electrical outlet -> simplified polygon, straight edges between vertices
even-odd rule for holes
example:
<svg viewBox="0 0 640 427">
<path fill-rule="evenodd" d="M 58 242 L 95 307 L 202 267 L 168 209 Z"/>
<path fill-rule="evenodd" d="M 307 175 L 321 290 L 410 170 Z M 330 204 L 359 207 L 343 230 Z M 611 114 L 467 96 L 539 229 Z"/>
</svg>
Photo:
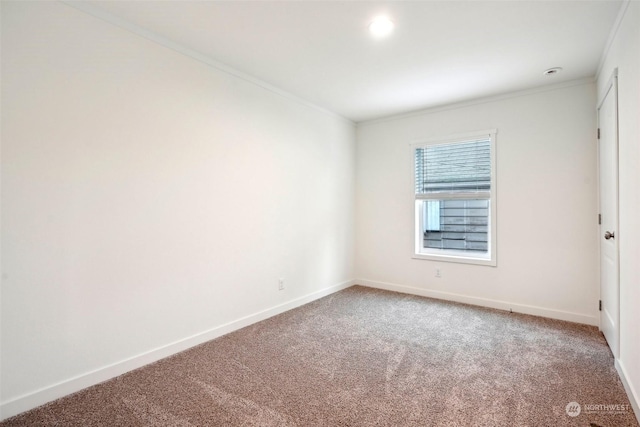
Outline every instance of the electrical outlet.
<svg viewBox="0 0 640 427">
<path fill-rule="evenodd" d="M 285 286 L 284 283 L 284 279 L 282 278 L 280 278 L 279 281 L 278 289 L 280 290 L 284 290 Z"/>
<path fill-rule="evenodd" d="M 436 268 L 435 273 L 435 277 L 440 278 L 442 277 L 441 273 L 441 269 L 440 268 Z"/>
</svg>

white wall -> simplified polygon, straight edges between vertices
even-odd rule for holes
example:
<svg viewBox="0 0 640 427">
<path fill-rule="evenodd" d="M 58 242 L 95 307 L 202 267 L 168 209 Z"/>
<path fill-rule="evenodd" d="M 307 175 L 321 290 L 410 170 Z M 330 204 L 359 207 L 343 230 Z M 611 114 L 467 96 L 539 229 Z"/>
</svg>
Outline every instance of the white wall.
<svg viewBox="0 0 640 427">
<path fill-rule="evenodd" d="M 353 277 L 353 249 L 355 128 L 352 123 L 222 72 L 58 2 L 2 2 L 2 287 L 1 386 L 2 418 L 211 337 L 350 284 Z M 286 289 L 278 292 L 278 277 L 284 277 Z"/>
<path fill-rule="evenodd" d="M 636 415 L 640 421 L 640 311 L 637 307 L 640 303 L 640 140 L 640 2 L 630 1 L 620 26 L 607 53 L 598 78 L 598 92 L 601 98 L 605 87 L 611 76 L 614 69 L 618 67 L 619 149 L 619 231 L 620 261 L 620 355 L 616 365 L 634 405 Z"/>
<path fill-rule="evenodd" d="M 540 315 L 597 325 L 598 287 L 596 169 L 596 139 L 595 88 L 592 82 L 583 82 L 478 103 L 361 124 L 358 128 L 356 258 L 357 283 Z M 437 137 L 483 130 L 497 127 L 497 267 L 470 265 L 413 259 L 413 169 L 410 142 L 415 139 Z M 435 268 L 441 269 L 442 278 L 435 278 Z"/>
</svg>

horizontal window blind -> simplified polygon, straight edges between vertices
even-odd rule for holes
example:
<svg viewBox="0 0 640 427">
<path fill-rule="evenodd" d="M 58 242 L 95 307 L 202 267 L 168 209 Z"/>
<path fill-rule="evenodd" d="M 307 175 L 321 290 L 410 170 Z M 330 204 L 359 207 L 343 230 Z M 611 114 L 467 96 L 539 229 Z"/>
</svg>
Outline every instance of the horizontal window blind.
<svg viewBox="0 0 640 427">
<path fill-rule="evenodd" d="M 491 184 L 491 141 L 489 137 L 470 141 L 432 145 L 416 148 L 415 153 L 415 168 L 416 186 L 415 190 L 417 195 L 443 192 L 452 193 L 485 192 L 490 190 Z"/>
</svg>

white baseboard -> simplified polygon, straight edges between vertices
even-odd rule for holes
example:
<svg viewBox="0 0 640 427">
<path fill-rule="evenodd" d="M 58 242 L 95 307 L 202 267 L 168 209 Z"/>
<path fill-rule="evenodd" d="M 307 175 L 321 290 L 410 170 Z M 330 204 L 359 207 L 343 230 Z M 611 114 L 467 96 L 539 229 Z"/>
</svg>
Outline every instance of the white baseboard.
<svg viewBox="0 0 640 427">
<path fill-rule="evenodd" d="M 0 421 L 37 407 L 49 402 L 97 384 L 185 350 L 250 325 L 321 298 L 354 285 L 354 279 L 328 287 L 262 311 L 255 313 L 191 336 L 101 368 L 35 391 L 4 402 L 0 403 Z"/>
<path fill-rule="evenodd" d="M 520 313 L 556 319 L 591 325 L 595 326 L 599 326 L 599 319 L 593 316 L 539 307 L 520 304 L 503 301 L 484 298 L 474 297 L 451 293 L 407 286 L 398 284 L 376 281 L 365 279 L 358 279 L 354 283 L 364 286 L 415 295 L 445 300 L 498 309 Z"/>
<path fill-rule="evenodd" d="M 618 358 L 615 361 L 615 367 L 620 377 L 628 397 L 637 419 L 640 424 L 640 397 L 629 380 L 627 373 L 622 362 Z"/>
</svg>

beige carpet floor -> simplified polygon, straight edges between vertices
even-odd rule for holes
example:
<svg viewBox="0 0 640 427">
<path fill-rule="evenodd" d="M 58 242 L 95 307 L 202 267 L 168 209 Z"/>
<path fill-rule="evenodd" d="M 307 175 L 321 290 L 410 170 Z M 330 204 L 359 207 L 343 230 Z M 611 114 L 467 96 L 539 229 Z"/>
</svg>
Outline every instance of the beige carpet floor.
<svg viewBox="0 0 640 427">
<path fill-rule="evenodd" d="M 614 367 L 613 358 L 600 332 L 594 327 L 377 290 L 356 286 L 248 327 L 0 423 L 1 427 L 18 426 L 445 426 L 639 426 Z M 565 411 L 570 401 L 580 404 L 580 413 L 573 418 Z"/>
</svg>

